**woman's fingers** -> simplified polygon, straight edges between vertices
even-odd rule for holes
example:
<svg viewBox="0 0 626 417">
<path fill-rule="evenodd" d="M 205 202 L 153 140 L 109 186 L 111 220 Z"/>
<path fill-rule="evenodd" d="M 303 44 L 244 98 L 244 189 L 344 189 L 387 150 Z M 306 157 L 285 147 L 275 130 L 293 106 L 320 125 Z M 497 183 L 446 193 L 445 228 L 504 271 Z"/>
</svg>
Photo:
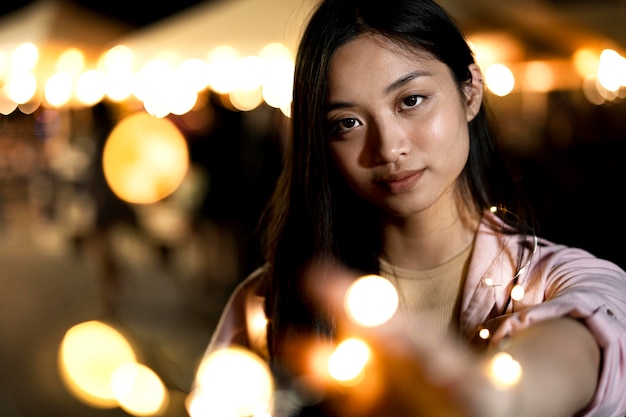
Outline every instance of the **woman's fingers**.
<svg viewBox="0 0 626 417">
<path fill-rule="evenodd" d="M 317 301 L 330 311 L 337 320 L 337 338 L 331 342 L 318 340 L 303 341 L 301 337 L 288 343 L 293 347 L 291 359 L 298 361 L 298 372 L 303 383 L 321 399 L 325 408 L 332 410 L 331 414 L 370 417 L 382 415 L 441 416 L 465 416 L 454 400 L 452 391 L 467 365 L 467 355 L 454 343 L 436 343 L 424 335 L 420 335 L 418 327 L 412 332 L 392 318 L 397 315 L 398 297 L 393 286 L 385 278 L 374 276 L 360 276 L 352 271 L 332 263 L 318 262 L 307 271 L 310 287 Z"/>
</svg>

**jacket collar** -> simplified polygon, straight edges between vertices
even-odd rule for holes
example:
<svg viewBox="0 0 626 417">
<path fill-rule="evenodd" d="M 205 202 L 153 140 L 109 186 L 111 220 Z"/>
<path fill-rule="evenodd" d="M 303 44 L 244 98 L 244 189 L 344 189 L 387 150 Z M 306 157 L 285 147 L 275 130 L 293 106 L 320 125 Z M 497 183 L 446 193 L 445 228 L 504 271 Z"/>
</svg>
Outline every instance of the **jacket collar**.
<svg viewBox="0 0 626 417">
<path fill-rule="evenodd" d="M 522 235 L 501 233 L 502 229 L 508 227 L 494 214 L 486 210 L 479 225 L 464 287 L 461 307 L 460 326 L 460 332 L 469 340 L 475 339 L 478 333 L 488 320 L 503 314 L 511 289 L 514 278 L 518 271 L 519 265 L 519 252 L 524 247 L 519 244 L 524 240 Z"/>
</svg>

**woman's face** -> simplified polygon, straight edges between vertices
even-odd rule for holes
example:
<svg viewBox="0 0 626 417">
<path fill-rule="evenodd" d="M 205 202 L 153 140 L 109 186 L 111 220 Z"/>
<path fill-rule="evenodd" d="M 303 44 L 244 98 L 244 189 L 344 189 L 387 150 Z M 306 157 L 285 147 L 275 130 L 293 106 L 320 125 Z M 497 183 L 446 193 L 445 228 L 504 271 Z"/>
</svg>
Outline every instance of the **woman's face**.
<svg viewBox="0 0 626 417">
<path fill-rule="evenodd" d="M 482 87 L 479 69 L 472 64 L 473 81 L 461 94 L 448 67 L 426 53 L 416 53 L 403 50 L 396 44 L 375 35 L 363 35 L 339 48 L 332 59 L 329 76 L 329 88 L 327 120 L 329 131 L 329 145 L 335 164 L 351 188 L 362 197 L 380 207 L 390 215 L 405 217 L 452 202 L 454 188 L 468 158 L 469 146 L 468 122 L 478 113 L 482 96 Z"/>
</svg>

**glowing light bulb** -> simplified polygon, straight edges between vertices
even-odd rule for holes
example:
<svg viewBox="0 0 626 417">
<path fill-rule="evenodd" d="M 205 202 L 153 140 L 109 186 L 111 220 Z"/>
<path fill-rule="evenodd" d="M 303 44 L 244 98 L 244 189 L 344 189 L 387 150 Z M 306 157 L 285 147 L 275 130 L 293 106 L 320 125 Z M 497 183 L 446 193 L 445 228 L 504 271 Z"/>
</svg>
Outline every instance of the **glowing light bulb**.
<svg viewBox="0 0 626 417">
<path fill-rule="evenodd" d="M 524 296 L 525 292 L 524 288 L 519 285 L 516 285 L 512 288 L 511 293 L 511 297 L 512 299 L 517 301 L 521 300 Z"/>
<path fill-rule="evenodd" d="M 269 409 L 274 386 L 270 370 L 266 363 L 254 353 L 243 348 L 233 346 L 215 351 L 203 359 L 199 367 L 196 380 L 198 388 L 192 397 L 190 397 L 188 406 L 192 417 L 206 415 L 233 417 L 256 415 Z"/>
<path fill-rule="evenodd" d="M 378 326 L 388 321 L 395 313 L 397 309 L 399 300 L 397 292 L 395 288 L 391 282 L 384 278 L 376 275 L 366 275 L 356 280 L 349 288 L 345 300 L 345 305 L 347 313 L 355 323 L 368 327 Z"/>
<path fill-rule="evenodd" d="M 501 389 L 509 388 L 518 383 L 522 375 L 522 367 L 511 355 L 505 352 L 498 352 L 491 360 L 489 366 L 489 378 L 495 386 Z"/>
<path fill-rule="evenodd" d="M 364 369 L 370 357 L 370 351 L 368 346 L 364 341 L 355 338 L 351 338 L 345 340 L 339 344 L 328 360 L 328 371 L 332 378 L 344 385 L 352 386 L 358 384 L 362 379 L 364 375 Z"/>
<path fill-rule="evenodd" d="M 489 329 L 485 328 L 481 328 L 479 332 L 479 337 L 484 340 L 486 340 L 490 337 L 490 333 Z"/>
</svg>

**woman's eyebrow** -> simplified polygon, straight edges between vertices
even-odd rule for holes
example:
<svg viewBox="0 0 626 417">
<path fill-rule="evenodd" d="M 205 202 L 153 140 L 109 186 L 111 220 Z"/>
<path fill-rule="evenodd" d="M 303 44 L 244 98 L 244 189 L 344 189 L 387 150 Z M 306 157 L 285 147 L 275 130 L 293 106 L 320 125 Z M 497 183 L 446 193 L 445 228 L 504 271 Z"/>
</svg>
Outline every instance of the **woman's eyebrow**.
<svg viewBox="0 0 626 417">
<path fill-rule="evenodd" d="M 383 90 L 385 95 L 389 94 L 414 79 L 421 77 L 431 77 L 433 73 L 426 71 L 419 70 L 405 74 L 393 82 Z M 347 108 L 355 106 L 351 102 L 340 101 L 336 102 L 328 102 L 326 108 L 326 113 L 336 109 Z"/>
<path fill-rule="evenodd" d="M 326 106 L 326 111 L 327 113 L 333 110 L 338 109 L 354 107 L 354 104 L 349 102 L 328 102 Z"/>
<path fill-rule="evenodd" d="M 388 94 L 401 87 L 410 81 L 417 78 L 422 77 L 432 76 L 431 72 L 425 71 L 416 71 L 405 74 L 385 88 L 384 93 Z"/>
</svg>

